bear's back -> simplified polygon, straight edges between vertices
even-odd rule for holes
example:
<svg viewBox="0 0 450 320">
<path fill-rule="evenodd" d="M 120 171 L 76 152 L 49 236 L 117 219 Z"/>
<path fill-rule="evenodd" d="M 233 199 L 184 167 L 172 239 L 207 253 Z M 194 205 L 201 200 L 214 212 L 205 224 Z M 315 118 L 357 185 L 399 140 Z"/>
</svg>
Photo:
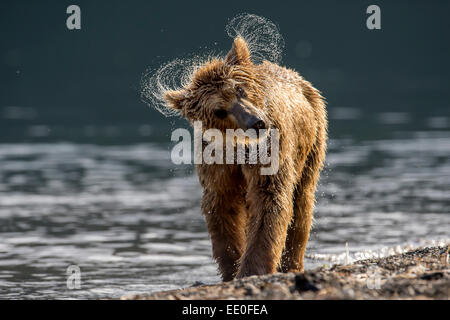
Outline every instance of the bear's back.
<svg viewBox="0 0 450 320">
<path fill-rule="evenodd" d="M 295 71 L 278 65 L 274 63 L 264 60 L 262 64 L 258 65 L 257 67 L 262 74 L 263 74 L 268 86 L 268 87 L 272 87 L 276 83 L 283 86 L 301 86 L 303 81 L 304 81 L 302 77 Z"/>
<path fill-rule="evenodd" d="M 307 101 L 309 106 L 316 112 L 321 113 L 320 117 L 324 119 L 326 113 L 324 100 L 320 93 L 310 82 L 306 80 L 295 71 L 265 60 L 265 61 L 256 67 L 264 79 L 266 96 L 266 101 L 270 101 L 273 97 L 280 97 L 281 92 L 285 107 L 294 107 L 294 109 L 302 109 L 307 106 L 302 101 Z M 282 108 L 282 104 L 278 104 L 277 108 Z"/>
</svg>

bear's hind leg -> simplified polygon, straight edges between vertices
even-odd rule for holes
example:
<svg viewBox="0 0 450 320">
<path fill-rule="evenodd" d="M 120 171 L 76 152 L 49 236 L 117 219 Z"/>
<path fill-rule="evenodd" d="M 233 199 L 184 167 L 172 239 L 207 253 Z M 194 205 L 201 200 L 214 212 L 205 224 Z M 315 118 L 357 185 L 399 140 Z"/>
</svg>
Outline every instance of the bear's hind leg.
<svg viewBox="0 0 450 320">
<path fill-rule="evenodd" d="M 299 272 L 303 271 L 303 259 L 308 241 L 312 222 L 313 214 L 314 192 L 309 188 L 304 189 L 297 189 L 294 198 L 294 216 L 290 225 L 289 226 L 285 246 L 283 251 L 280 269 L 281 272 Z"/>
<path fill-rule="evenodd" d="M 313 213 L 315 201 L 315 193 L 317 184 L 325 155 L 325 150 L 324 143 L 316 143 L 309 155 L 303 169 L 300 181 L 296 188 L 294 195 L 294 203 L 293 218 L 288 230 L 285 247 L 284 247 L 280 269 L 282 272 L 303 271 L 303 261 L 313 219 Z"/>
</svg>

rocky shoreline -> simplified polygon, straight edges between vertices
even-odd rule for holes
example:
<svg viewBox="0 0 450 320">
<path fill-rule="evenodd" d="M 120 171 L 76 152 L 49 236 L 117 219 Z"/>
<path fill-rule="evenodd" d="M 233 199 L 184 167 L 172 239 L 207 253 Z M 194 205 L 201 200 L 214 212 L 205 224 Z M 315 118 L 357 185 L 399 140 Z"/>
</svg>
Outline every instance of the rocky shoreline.
<svg viewBox="0 0 450 320">
<path fill-rule="evenodd" d="M 291 299 L 433 299 L 449 300 L 450 293 L 449 246 L 443 247 L 430 247 L 418 249 L 401 254 L 381 258 L 362 260 L 349 265 L 335 265 L 329 268 L 323 267 L 299 273 L 276 274 L 261 276 L 254 276 L 225 283 L 210 285 L 202 285 L 188 288 L 140 295 L 124 296 L 120 299 L 177 300 L 212 300 L 237 299 L 241 300 L 254 299 L 278 299 L 282 300 Z"/>
</svg>

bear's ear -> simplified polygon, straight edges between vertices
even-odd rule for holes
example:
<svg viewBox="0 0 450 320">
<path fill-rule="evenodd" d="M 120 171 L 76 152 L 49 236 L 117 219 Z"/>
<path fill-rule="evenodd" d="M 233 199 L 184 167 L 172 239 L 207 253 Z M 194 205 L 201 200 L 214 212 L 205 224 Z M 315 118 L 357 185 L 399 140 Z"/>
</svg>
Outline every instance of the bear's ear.
<svg viewBox="0 0 450 320">
<path fill-rule="evenodd" d="M 185 94 L 184 90 L 169 90 L 164 93 L 164 97 L 163 97 L 168 106 L 173 109 L 178 110 L 182 109 L 184 100 L 185 100 Z"/>
<path fill-rule="evenodd" d="M 228 53 L 225 58 L 225 63 L 229 65 L 250 65 L 252 64 L 251 59 L 251 55 L 247 44 L 245 40 L 240 36 L 239 36 L 234 39 L 233 45 L 231 49 Z"/>
</svg>

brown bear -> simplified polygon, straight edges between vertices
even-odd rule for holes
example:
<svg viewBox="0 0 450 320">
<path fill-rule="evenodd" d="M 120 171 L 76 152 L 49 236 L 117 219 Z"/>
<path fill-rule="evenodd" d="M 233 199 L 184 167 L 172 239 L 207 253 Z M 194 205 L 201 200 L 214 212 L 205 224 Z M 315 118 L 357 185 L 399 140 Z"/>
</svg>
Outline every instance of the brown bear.
<svg viewBox="0 0 450 320">
<path fill-rule="evenodd" d="M 224 133 L 226 129 L 273 128 L 279 131 L 279 158 L 278 171 L 272 175 L 261 175 L 259 164 L 200 164 L 196 166 L 203 191 L 202 210 L 212 242 L 213 255 L 217 262 L 224 281 L 254 275 L 303 270 L 303 259 L 313 218 L 316 186 L 326 153 L 327 127 L 327 118 L 324 99 L 318 90 L 296 72 L 267 61 L 257 64 L 252 62 L 248 44 L 241 36 L 237 36 L 231 49 L 224 59 L 215 59 L 207 61 L 192 74 L 190 83 L 179 90 L 167 90 L 163 96 L 167 106 L 176 110 L 191 122 L 201 121 L 203 130 L 216 128 Z"/>
</svg>

